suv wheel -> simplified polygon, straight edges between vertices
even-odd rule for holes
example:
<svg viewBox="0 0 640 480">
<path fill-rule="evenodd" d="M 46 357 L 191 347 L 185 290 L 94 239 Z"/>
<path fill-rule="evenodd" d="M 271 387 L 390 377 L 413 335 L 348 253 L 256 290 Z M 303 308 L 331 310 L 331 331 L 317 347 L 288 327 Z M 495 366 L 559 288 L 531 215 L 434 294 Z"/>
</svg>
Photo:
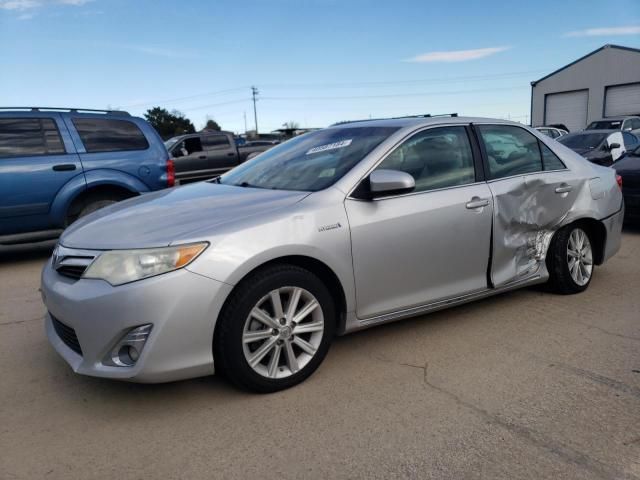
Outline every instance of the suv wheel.
<svg viewBox="0 0 640 480">
<path fill-rule="evenodd" d="M 217 369 L 242 388 L 263 393 L 278 391 L 298 384 L 312 374 L 325 357 L 334 334 L 335 322 L 335 308 L 331 294 L 319 278 L 305 269 L 291 265 L 281 265 L 268 268 L 251 276 L 240 284 L 221 313 L 214 343 L 214 355 Z"/>
<path fill-rule="evenodd" d="M 559 230 L 552 240 L 547 257 L 547 265 L 550 275 L 549 285 L 552 291 L 562 294 L 574 294 L 586 290 L 592 278 L 594 265 L 592 244 L 587 232 L 578 226 L 570 225 Z"/>
</svg>

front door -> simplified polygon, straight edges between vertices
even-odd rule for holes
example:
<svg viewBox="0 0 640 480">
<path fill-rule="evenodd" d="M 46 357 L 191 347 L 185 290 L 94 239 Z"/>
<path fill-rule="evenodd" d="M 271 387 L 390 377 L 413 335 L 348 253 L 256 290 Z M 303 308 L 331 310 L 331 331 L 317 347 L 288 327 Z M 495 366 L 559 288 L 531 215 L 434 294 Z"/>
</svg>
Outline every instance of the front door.
<svg viewBox="0 0 640 480">
<path fill-rule="evenodd" d="M 232 145 L 227 135 L 221 134 L 207 134 L 202 137 L 202 144 L 207 154 L 209 174 L 213 177 L 222 174 L 235 166 L 239 163 L 238 158 L 238 154 L 234 144 Z"/>
<path fill-rule="evenodd" d="M 375 199 L 371 201 L 348 198 L 345 203 L 351 231 L 353 263 L 356 284 L 357 316 L 362 319 L 423 305 L 487 289 L 486 275 L 490 250 L 492 203 L 490 190 L 483 181 L 477 181 L 474 158 L 466 128 L 461 125 L 425 129 L 414 134 L 397 147 L 376 168 L 406 171 L 414 177 L 417 186 L 412 193 Z"/>
</svg>

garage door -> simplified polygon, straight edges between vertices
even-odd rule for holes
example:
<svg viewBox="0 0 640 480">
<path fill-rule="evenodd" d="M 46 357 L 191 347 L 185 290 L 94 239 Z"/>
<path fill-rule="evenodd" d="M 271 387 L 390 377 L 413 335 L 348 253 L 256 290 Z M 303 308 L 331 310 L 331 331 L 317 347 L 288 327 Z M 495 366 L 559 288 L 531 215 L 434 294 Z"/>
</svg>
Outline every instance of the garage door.
<svg viewBox="0 0 640 480">
<path fill-rule="evenodd" d="M 545 125 L 560 124 L 566 125 L 570 131 L 574 131 L 584 129 L 587 123 L 588 94 L 588 90 L 577 91 L 551 94 L 547 94 L 545 98 Z"/>
<path fill-rule="evenodd" d="M 640 82 L 634 84 L 606 87 L 605 102 L 605 116 L 636 115 L 640 115 Z"/>
</svg>

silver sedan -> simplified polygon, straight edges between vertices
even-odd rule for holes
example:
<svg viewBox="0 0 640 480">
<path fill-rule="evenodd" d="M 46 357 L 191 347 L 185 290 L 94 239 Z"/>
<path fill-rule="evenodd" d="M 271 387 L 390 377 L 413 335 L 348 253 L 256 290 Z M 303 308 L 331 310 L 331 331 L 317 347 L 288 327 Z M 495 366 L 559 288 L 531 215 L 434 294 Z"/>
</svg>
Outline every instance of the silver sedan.
<svg viewBox="0 0 640 480">
<path fill-rule="evenodd" d="M 322 362 L 334 336 L 440 309 L 533 284 L 547 283 L 550 291 L 572 295 L 586 290 L 597 266 L 619 251 L 624 203 L 615 171 L 592 164 L 548 137 L 516 123 L 488 119 L 445 117 L 388 119 L 343 124 L 297 137 L 264 153 L 215 180 L 149 194 L 108 207 L 82 219 L 66 230 L 42 274 L 42 293 L 47 308 L 46 329 L 51 344 L 77 373 L 140 382 L 166 382 L 220 372 L 240 387 L 267 393 L 292 386 L 307 378 Z"/>
</svg>

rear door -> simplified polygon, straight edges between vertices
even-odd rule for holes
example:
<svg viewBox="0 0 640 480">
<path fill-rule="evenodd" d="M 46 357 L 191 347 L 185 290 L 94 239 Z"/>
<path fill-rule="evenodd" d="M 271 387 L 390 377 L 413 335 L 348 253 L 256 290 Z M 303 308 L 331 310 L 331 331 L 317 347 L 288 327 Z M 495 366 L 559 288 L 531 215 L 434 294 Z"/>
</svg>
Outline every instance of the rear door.
<svg viewBox="0 0 640 480">
<path fill-rule="evenodd" d="M 49 214 L 52 201 L 61 188 L 73 178 L 82 174 L 82 166 L 59 114 L 55 113 L 48 113 L 44 115 L 10 116 L 0 116 L 0 235 L 30 232 L 49 229 L 62 228 L 62 225 L 52 225 Z"/>
<path fill-rule="evenodd" d="M 464 126 L 431 127 L 413 134 L 388 155 L 376 168 L 400 170 L 412 174 L 417 185 L 413 193 L 366 200 L 349 197 L 345 203 L 351 232 L 353 265 L 356 282 L 357 316 L 362 319 L 422 306 L 446 299 L 484 290 L 487 286 L 486 275 L 489 259 L 492 212 L 491 193 L 476 166 L 473 145 Z"/>
<path fill-rule="evenodd" d="M 228 136 L 224 134 L 206 134 L 202 136 L 202 145 L 206 153 L 209 173 L 211 177 L 219 175 L 236 166 L 239 162 L 238 157 L 238 153 L 234 144 L 232 144 Z"/>
<path fill-rule="evenodd" d="M 512 125 L 495 125 L 485 124 L 475 126 L 482 147 L 488 183 L 494 198 L 492 259 L 490 276 L 493 286 L 498 287 L 528 279 L 537 275 L 544 258 L 552 234 L 571 208 L 577 194 L 574 176 L 548 146 L 524 128 Z"/>
</svg>

